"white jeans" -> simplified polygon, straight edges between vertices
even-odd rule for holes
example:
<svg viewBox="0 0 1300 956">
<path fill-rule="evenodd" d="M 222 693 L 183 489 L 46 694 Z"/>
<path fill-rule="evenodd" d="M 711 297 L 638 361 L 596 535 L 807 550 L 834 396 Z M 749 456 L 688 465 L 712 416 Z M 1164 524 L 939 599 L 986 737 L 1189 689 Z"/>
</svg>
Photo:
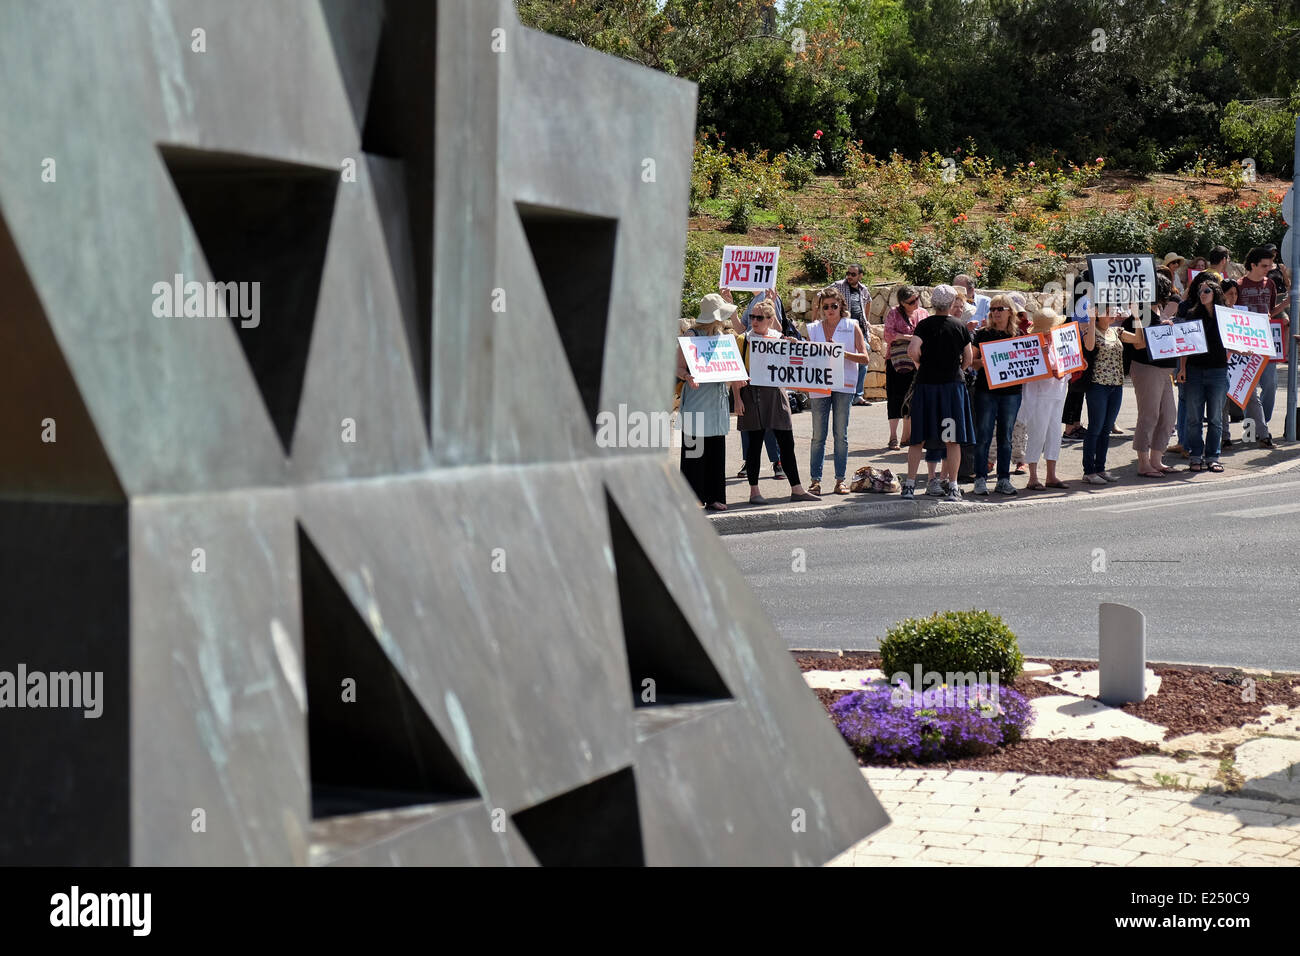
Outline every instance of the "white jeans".
<svg viewBox="0 0 1300 956">
<path fill-rule="evenodd" d="M 1042 458 L 1052 461 L 1059 460 L 1062 433 L 1061 418 L 1068 391 L 1068 379 L 1045 378 L 1026 383 L 1021 391 L 1023 395 L 1019 419 L 1026 427 L 1026 445 L 1025 458 L 1028 463 L 1035 464 Z"/>
</svg>

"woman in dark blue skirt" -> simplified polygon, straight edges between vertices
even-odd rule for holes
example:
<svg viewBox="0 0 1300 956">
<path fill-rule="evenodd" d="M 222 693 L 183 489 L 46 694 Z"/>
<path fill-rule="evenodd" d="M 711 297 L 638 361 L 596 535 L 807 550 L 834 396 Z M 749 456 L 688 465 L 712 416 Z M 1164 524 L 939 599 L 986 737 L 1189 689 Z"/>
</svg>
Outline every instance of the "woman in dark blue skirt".
<svg viewBox="0 0 1300 956">
<path fill-rule="evenodd" d="M 914 499 L 915 481 L 926 442 L 942 442 L 947 449 L 941 472 L 941 481 L 947 501 L 961 501 L 957 478 L 962 444 L 975 441 L 975 431 L 964 373 L 973 363 L 972 337 L 961 319 L 956 288 L 942 284 L 931 291 L 931 307 L 934 313 L 917 325 L 907 352 L 917 367 L 910 408 L 911 426 L 907 477 L 902 483 L 901 497 Z"/>
</svg>

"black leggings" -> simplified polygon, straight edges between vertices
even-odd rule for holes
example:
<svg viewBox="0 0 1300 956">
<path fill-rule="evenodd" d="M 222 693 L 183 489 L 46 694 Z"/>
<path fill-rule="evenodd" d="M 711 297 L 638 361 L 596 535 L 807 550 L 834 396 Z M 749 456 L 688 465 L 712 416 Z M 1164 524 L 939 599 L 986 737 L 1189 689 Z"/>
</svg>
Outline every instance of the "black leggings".
<svg viewBox="0 0 1300 956">
<path fill-rule="evenodd" d="M 725 436 L 699 438 L 683 435 L 680 466 L 683 475 L 695 493 L 701 504 L 706 505 L 716 502 L 726 504 L 725 453 Z M 760 441 L 750 447 L 761 450 L 764 443 Z"/>
<path fill-rule="evenodd" d="M 780 453 L 780 462 L 791 487 L 801 483 L 795 454 L 792 429 L 765 429 L 749 431 L 748 451 L 745 462 L 748 481 L 752 487 L 758 483 L 760 464 L 760 457 L 765 443 L 764 438 L 765 431 L 771 431 L 777 442 Z"/>
<path fill-rule="evenodd" d="M 1085 396 L 1085 392 L 1070 390 L 1064 405 L 1062 417 L 1062 424 L 1073 426 L 1081 423 Z"/>
</svg>

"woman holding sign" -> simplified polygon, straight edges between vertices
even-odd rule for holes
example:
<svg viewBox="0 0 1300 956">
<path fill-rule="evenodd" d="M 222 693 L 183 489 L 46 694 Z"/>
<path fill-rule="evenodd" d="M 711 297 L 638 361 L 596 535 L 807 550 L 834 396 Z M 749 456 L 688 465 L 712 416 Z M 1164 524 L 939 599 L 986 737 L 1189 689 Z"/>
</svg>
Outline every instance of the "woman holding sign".
<svg viewBox="0 0 1300 956">
<path fill-rule="evenodd" d="M 1108 306 L 1099 306 L 1093 319 L 1083 330 L 1084 353 L 1092 373 L 1092 380 L 1085 394 L 1089 421 L 1083 447 L 1084 482 L 1100 486 L 1119 479 L 1105 469 L 1110 435 L 1122 403 L 1123 393 L 1123 334 L 1116 325 L 1118 309 Z"/>
<path fill-rule="evenodd" d="M 737 415 L 744 412 L 738 381 L 696 383 L 679 348 L 677 359 L 677 377 L 685 383 L 681 397 L 682 447 L 680 463 L 681 471 L 702 505 L 711 511 L 726 511 L 725 438 L 731 426 L 727 392 L 732 391 Z M 728 321 L 738 307 L 725 301 L 721 295 L 714 293 L 703 297 L 695 324 L 688 334 L 697 338 L 727 334 Z"/>
<path fill-rule="evenodd" d="M 991 299 L 986 326 L 976 331 L 973 338 L 973 363 L 978 375 L 972 392 L 976 433 L 974 495 L 988 495 L 989 450 L 995 428 L 998 434 L 997 449 L 997 494 L 1016 495 L 1017 491 L 1010 481 L 1012 450 L 1012 434 L 1022 400 L 1022 385 L 1016 384 L 990 390 L 980 346 L 984 343 L 1014 338 L 1018 334 L 1016 307 L 1009 295 L 996 295 Z"/>
<path fill-rule="evenodd" d="M 1189 471 L 1223 472 L 1219 458 L 1223 426 L 1223 410 L 1228 388 L 1227 353 L 1222 341 L 1215 310 L 1216 306 L 1225 304 L 1220 283 L 1210 278 L 1195 286 L 1198 303 L 1187 315 L 1187 321 L 1199 320 L 1202 324 L 1207 352 L 1180 357 L 1177 380 L 1185 385 L 1184 436 L 1190 459 Z M 1208 425 L 1203 431 L 1201 424 L 1203 419 L 1208 420 Z"/>
<path fill-rule="evenodd" d="M 815 496 L 821 492 L 820 479 L 824 463 L 828 421 L 834 413 L 834 459 L 836 478 L 833 494 L 848 494 L 848 488 L 845 482 L 848 452 L 847 429 L 853 398 L 856 393 L 857 365 L 868 362 L 867 345 L 861 330 L 849 315 L 847 305 L 839 291 L 832 285 L 818 292 L 816 314 L 820 321 L 810 321 L 806 327 L 811 342 L 838 342 L 844 345 L 843 383 L 828 396 L 812 397 L 813 427 L 810 468 L 812 480 L 809 492 Z"/>
<path fill-rule="evenodd" d="M 1162 459 L 1177 418 L 1171 374 L 1177 365 L 1177 358 L 1153 359 L 1147 347 L 1145 328 L 1137 316 L 1129 316 L 1124 322 L 1124 352 L 1138 405 L 1138 417 L 1134 433 L 1133 446 L 1138 458 L 1137 471 L 1141 477 L 1159 478 L 1178 469 L 1163 464 Z M 1173 297 L 1172 281 L 1167 276 L 1156 274 L 1156 299 L 1153 319 L 1158 325 L 1173 325 L 1172 318 L 1163 318 Z"/>
<path fill-rule="evenodd" d="M 792 420 L 786 393 L 782 388 L 747 384 L 741 388 L 737 427 L 742 433 L 750 436 L 746 452 L 746 468 L 750 488 L 749 501 L 753 504 L 767 504 L 758 491 L 759 465 L 766 434 L 774 435 L 780 452 L 780 461 L 784 463 L 784 473 L 791 486 L 791 500 L 816 501 L 821 499 L 806 492 L 801 486 L 792 433 Z M 756 338 L 782 338 L 774 305 L 769 301 L 761 301 L 752 309 L 751 328 L 741 343 L 741 350 L 747 371 L 750 367 L 750 342 Z"/>
<path fill-rule="evenodd" d="M 1028 463 L 1029 479 L 1026 490 L 1041 490 L 1047 488 L 1066 489 L 1067 485 L 1059 479 L 1056 469 L 1061 447 L 1062 434 L 1059 425 L 1067 397 L 1070 376 L 1066 374 L 1059 378 L 1053 376 L 1029 382 L 1023 386 L 1023 397 L 1020 415 L 1026 426 L 1026 458 Z M 1064 324 L 1065 319 L 1051 308 L 1045 308 L 1032 315 L 1031 331 L 1047 342 L 1053 329 Z M 1040 457 L 1046 460 L 1046 483 L 1039 482 L 1037 469 Z"/>
</svg>

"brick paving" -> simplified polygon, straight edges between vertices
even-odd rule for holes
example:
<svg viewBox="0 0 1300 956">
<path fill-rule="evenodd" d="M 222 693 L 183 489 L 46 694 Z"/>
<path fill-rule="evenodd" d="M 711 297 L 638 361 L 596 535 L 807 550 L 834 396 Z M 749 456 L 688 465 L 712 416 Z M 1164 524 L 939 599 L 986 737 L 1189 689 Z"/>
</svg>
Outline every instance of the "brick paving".
<svg viewBox="0 0 1300 956">
<path fill-rule="evenodd" d="M 1234 797 L 1230 795 L 1148 788 L 1125 782 L 971 771 L 940 771 L 864 768 L 863 773 L 894 822 L 846 851 L 827 865 L 841 866 L 1300 866 L 1300 803 Z"/>
</svg>

